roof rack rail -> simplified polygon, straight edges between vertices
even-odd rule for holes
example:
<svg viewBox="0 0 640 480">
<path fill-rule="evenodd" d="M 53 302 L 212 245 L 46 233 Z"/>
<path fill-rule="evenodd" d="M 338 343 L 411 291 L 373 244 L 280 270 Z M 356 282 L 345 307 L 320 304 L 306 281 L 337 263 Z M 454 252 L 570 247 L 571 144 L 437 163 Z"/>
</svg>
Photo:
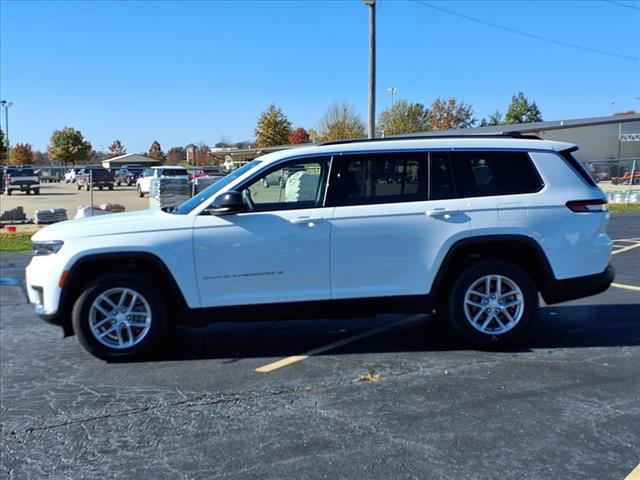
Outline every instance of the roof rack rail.
<svg viewBox="0 0 640 480">
<path fill-rule="evenodd" d="M 529 134 L 524 134 L 518 131 L 506 131 L 504 132 L 495 132 L 483 134 L 481 133 L 470 134 L 416 135 L 411 135 L 369 138 L 363 138 L 340 140 L 324 142 L 317 144 L 319 146 L 344 144 L 366 142 L 372 142 L 396 140 L 410 140 L 431 139 L 476 138 L 512 138 L 521 139 L 542 140 L 540 136 Z"/>
</svg>

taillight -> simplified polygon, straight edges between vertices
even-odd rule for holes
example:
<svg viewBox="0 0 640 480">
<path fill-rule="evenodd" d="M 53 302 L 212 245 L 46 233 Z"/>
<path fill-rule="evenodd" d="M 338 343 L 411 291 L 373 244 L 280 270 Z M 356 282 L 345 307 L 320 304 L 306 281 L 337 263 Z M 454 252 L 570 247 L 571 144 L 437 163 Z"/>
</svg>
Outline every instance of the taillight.
<svg viewBox="0 0 640 480">
<path fill-rule="evenodd" d="M 608 211 L 608 203 L 607 199 L 595 199 L 593 200 L 584 200 L 570 201 L 566 203 L 567 207 L 574 212 L 583 213 L 604 212 Z"/>
</svg>

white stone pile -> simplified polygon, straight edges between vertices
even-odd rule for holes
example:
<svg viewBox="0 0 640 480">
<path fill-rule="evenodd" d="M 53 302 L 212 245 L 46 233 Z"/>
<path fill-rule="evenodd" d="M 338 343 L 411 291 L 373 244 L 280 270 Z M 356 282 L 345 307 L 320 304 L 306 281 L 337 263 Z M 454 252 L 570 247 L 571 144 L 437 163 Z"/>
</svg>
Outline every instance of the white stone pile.
<svg viewBox="0 0 640 480">
<path fill-rule="evenodd" d="M 34 216 L 34 222 L 37 224 L 47 224 L 54 223 L 67 220 L 67 210 L 63 208 L 55 208 L 53 209 L 39 209 L 35 211 Z"/>
<path fill-rule="evenodd" d="M 162 177 L 158 177 L 151 180 L 150 191 L 149 195 L 150 201 L 150 208 L 157 208 L 176 207 L 190 198 L 191 198 L 191 186 L 189 180 L 186 178 Z"/>
<path fill-rule="evenodd" d="M 285 187 L 285 202 L 289 202 L 314 201 L 319 180 L 319 174 L 301 171 L 294 174 L 288 178 Z"/>
</svg>

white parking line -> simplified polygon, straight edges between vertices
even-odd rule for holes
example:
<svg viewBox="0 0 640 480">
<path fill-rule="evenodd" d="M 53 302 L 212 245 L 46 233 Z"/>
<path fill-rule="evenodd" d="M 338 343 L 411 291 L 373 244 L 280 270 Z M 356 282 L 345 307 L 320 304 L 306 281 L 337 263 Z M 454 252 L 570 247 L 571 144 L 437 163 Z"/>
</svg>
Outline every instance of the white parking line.
<svg viewBox="0 0 640 480">
<path fill-rule="evenodd" d="M 639 242 L 629 246 L 616 246 L 614 243 L 614 247 L 617 247 L 617 249 L 613 251 L 612 250 L 612 255 L 616 255 L 617 254 L 626 252 L 640 247 L 640 242 Z"/>
<path fill-rule="evenodd" d="M 640 464 L 638 464 L 629 474 L 625 479 L 626 480 L 640 480 Z"/>
<path fill-rule="evenodd" d="M 621 284 L 617 283 L 613 282 L 615 283 L 611 283 L 611 286 L 616 288 L 632 290 L 633 291 L 639 291 L 640 293 L 640 287 L 631 285 Z"/>
<path fill-rule="evenodd" d="M 400 325 L 412 322 L 425 315 L 419 314 L 364 332 L 317 348 L 300 355 L 291 356 L 262 366 L 254 370 L 259 373 L 268 373 L 278 369 L 304 360 L 311 356 L 320 354 L 340 347 L 345 345 L 393 328 Z"/>
</svg>

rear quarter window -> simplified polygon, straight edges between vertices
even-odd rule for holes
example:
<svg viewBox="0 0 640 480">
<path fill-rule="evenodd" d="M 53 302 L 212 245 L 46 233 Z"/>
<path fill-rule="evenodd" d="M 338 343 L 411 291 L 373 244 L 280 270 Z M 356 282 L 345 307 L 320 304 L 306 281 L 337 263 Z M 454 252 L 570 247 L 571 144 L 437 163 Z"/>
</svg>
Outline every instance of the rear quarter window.
<svg viewBox="0 0 640 480">
<path fill-rule="evenodd" d="M 559 153 L 567 162 L 576 173 L 589 185 L 596 188 L 597 184 L 591 175 L 575 157 L 570 153 L 575 150 L 566 150 Z"/>
<path fill-rule="evenodd" d="M 491 151 L 459 151 L 450 154 L 458 195 L 465 197 L 475 197 L 534 193 L 542 189 L 544 184 L 527 152 Z"/>
</svg>

